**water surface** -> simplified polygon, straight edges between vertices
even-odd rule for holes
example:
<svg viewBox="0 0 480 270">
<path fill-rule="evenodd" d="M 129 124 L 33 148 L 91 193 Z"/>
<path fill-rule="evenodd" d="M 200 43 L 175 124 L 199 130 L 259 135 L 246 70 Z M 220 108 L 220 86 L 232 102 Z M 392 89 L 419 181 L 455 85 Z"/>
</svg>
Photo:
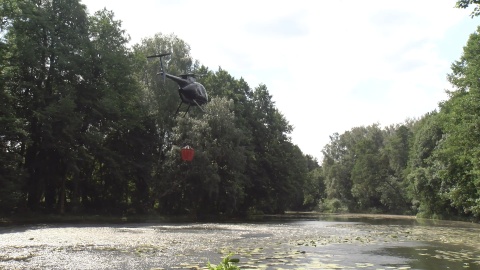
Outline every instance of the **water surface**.
<svg viewBox="0 0 480 270">
<path fill-rule="evenodd" d="M 398 218 L 379 218 L 375 216 L 350 218 L 342 216 L 295 215 L 252 222 L 218 223 L 211 222 L 199 223 L 174 223 L 94 224 L 86 225 L 46 224 L 0 227 L 0 269 L 204 269 L 207 262 L 218 263 L 222 257 L 230 253 L 240 260 L 239 266 L 243 269 L 464 269 L 480 269 L 480 225 L 461 222 L 447 222 Z"/>
</svg>

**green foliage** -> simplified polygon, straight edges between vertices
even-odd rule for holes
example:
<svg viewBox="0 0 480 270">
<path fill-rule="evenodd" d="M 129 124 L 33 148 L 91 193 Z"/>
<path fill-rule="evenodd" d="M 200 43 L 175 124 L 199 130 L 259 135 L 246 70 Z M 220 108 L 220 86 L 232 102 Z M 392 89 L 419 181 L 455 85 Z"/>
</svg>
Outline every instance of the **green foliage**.
<svg viewBox="0 0 480 270">
<path fill-rule="evenodd" d="M 323 201 L 320 205 L 320 209 L 322 212 L 333 213 L 345 213 L 349 211 L 347 206 L 340 200 L 336 198 L 332 198 L 334 199 L 327 199 Z"/>
<path fill-rule="evenodd" d="M 82 48 L 88 40 L 85 9 L 75 1 L 61 2 L 39 1 L 35 3 L 28 1 L 18 1 L 7 17 L 8 24 L 6 28 L 5 41 L 8 68 L 3 74 L 6 81 L 4 88 L 12 103 L 11 111 L 24 126 L 22 128 L 26 131 L 22 140 L 17 143 L 9 142 L 22 157 L 21 161 L 17 164 L 17 169 L 24 168 L 27 173 L 28 204 L 31 208 L 38 207 L 43 195 L 46 208 L 53 208 L 57 199 L 60 207 L 63 201 L 63 190 L 68 171 L 75 169 L 74 150 L 75 138 L 74 134 L 80 123 L 79 118 L 75 111 L 75 97 L 79 78 L 85 73 L 79 66 L 83 56 Z M 68 26 L 64 21 L 70 21 Z"/>
<path fill-rule="evenodd" d="M 458 216 L 480 218 L 480 126 L 480 69 L 480 36 L 477 32 L 471 35 L 461 58 L 453 63 L 448 79 L 454 87 L 448 100 L 442 103 L 439 112 L 428 113 L 419 119 L 382 128 L 377 124 L 354 128 L 341 134 L 335 133 L 323 150 L 324 157 L 320 167 L 316 159 L 304 154 L 289 138 L 293 128 L 281 112 L 277 109 L 266 85 L 261 84 L 253 89 L 242 79 L 236 79 L 223 69 L 212 71 L 190 56 L 190 45 L 174 35 L 158 34 L 128 48 L 129 38 L 112 12 L 104 9 L 89 16 L 80 1 L 40 1 L 10 0 L 0 3 L 0 206 L 2 214 L 23 210 L 66 213 L 88 212 L 117 214 L 159 212 L 165 214 L 187 214 L 198 217 L 243 215 L 249 213 L 282 213 L 287 210 L 309 210 L 319 207 L 327 211 L 348 211 L 406 213 L 442 217 Z M 206 113 L 193 107 L 185 117 L 173 115 L 179 101 L 176 84 L 168 79 L 165 83 L 158 75 L 158 60 L 147 60 L 145 56 L 170 51 L 173 57 L 165 63 L 167 70 L 174 74 L 193 72 L 204 75 L 197 79 L 208 89 L 211 100 L 204 108 Z M 181 162 L 179 156 L 180 147 L 190 144 L 195 150 L 195 159 L 190 163 Z M 479 15 L 478 1 L 457 1 L 457 8 L 477 5 L 472 16 Z"/>
<path fill-rule="evenodd" d="M 253 92 L 243 79 L 236 80 L 223 69 L 213 72 L 193 61 L 174 62 L 173 59 L 190 59 L 188 46 L 176 37 L 157 34 L 154 38 L 146 39 L 134 46 L 139 73 L 135 76 L 140 79 L 145 92 L 150 98 L 146 99 L 143 104 L 154 117 L 161 141 L 153 142 L 160 150 L 160 162 L 154 170 L 156 180 L 153 187 L 154 200 L 158 202 L 160 212 L 170 214 L 188 214 L 199 217 L 213 215 L 217 213 L 228 215 L 246 214 L 251 208 L 268 213 L 281 212 L 288 208 L 305 209 L 303 194 L 308 172 L 304 156 L 299 149 L 290 142 L 287 135 L 292 129 L 281 114 L 277 111 L 265 86 L 261 86 Z M 181 73 L 195 71 L 205 75 L 198 79 L 209 90 L 210 102 L 205 108 L 206 115 L 194 108 L 184 117 L 178 117 L 173 121 L 172 113 L 179 102 L 175 84 L 168 81 L 164 84 L 156 74 L 158 70 L 158 62 L 144 60 L 146 55 L 158 53 L 162 51 L 173 51 L 172 61 L 166 61 L 167 69 L 172 73 Z M 193 146 L 196 152 L 194 161 L 188 167 L 179 160 L 179 148 L 186 144 Z M 280 169 L 269 168 L 267 172 L 263 172 L 263 163 Z M 185 198 L 178 201 L 174 198 Z M 269 151 L 264 151 L 268 145 Z"/>
<path fill-rule="evenodd" d="M 439 165 L 439 176 L 442 182 L 441 196 L 449 201 L 452 207 L 462 214 L 480 217 L 480 150 L 478 143 L 480 139 L 480 84 L 478 80 L 480 72 L 479 66 L 480 62 L 480 39 L 479 29 L 470 36 L 461 58 L 452 64 L 452 72 L 447 78 L 457 90 L 450 92 L 450 99 L 442 104 L 439 118 L 445 134 L 440 141 L 434 154 L 434 158 Z"/>
<path fill-rule="evenodd" d="M 215 265 L 210 264 L 210 262 L 208 262 L 207 266 L 209 270 L 236 270 L 241 268 L 234 264 L 239 262 L 239 260 L 238 259 L 232 258 L 230 257 L 234 255 L 232 254 L 230 254 L 228 255 L 222 259 L 221 263 L 215 266 Z"/>
<path fill-rule="evenodd" d="M 25 171 L 21 168 L 22 158 L 22 151 L 20 146 L 27 133 L 24 127 L 25 126 L 24 119 L 17 114 L 17 109 L 15 104 L 20 100 L 9 91 L 8 81 L 11 75 L 12 70 L 8 68 L 9 64 L 8 58 L 12 51 L 4 44 L 5 40 L 0 37 L 0 207 L 0 212 L 7 213 L 13 211 L 20 201 L 22 195 L 20 191 L 24 184 L 26 177 Z M 9 13 L 9 7 L 7 3 L 3 3 L 0 7 L 0 14 L 5 15 Z M 4 20 L 0 28 L 0 35 L 4 34 L 4 29 L 8 26 L 8 21 Z"/>
<path fill-rule="evenodd" d="M 223 98 L 213 98 L 205 107 L 206 113 L 199 118 L 187 117 L 177 117 L 177 125 L 173 130 L 173 142 L 176 146 L 167 154 L 164 181 L 162 185 L 164 190 L 168 190 L 170 194 L 164 194 L 161 200 L 161 205 L 166 205 L 172 196 L 182 196 L 189 199 L 181 201 L 181 209 L 187 209 L 191 214 L 200 215 L 220 213 L 229 214 L 235 213 L 244 198 L 245 176 L 244 178 L 245 160 L 243 152 L 244 136 L 242 131 L 234 126 L 235 117 L 231 109 L 233 102 Z M 186 144 L 195 146 L 195 161 L 190 164 L 183 164 L 179 157 L 179 148 Z M 176 179 L 172 183 L 171 179 Z"/>
<path fill-rule="evenodd" d="M 12 6 L 5 4 L 11 12 L 7 13 L 4 39 L 6 58 L 2 58 L 8 68 L 2 74 L 5 83 L 2 87 L 6 103 L 4 107 L 12 117 L 7 118 L 9 130 L 2 130 L 2 137 L 11 148 L 7 155 L 17 154 L 15 169 L 19 185 L 14 185 L 31 210 L 42 209 L 48 212 L 55 211 L 62 213 L 66 211 L 67 204 L 76 210 L 82 205 L 86 208 L 106 207 L 106 201 L 113 200 L 112 209 L 118 209 L 119 204 L 124 202 L 128 183 L 120 180 L 127 178 L 129 167 L 122 164 L 125 159 L 116 149 L 123 149 L 118 140 L 120 135 L 125 136 L 139 120 L 141 112 L 137 109 L 138 89 L 130 76 L 131 68 L 126 42 L 120 23 L 113 19 L 113 13 L 103 10 L 90 17 L 86 14 L 85 7 L 77 1 L 8 1 Z M 22 183 L 22 175 L 26 175 L 26 182 Z"/>
<path fill-rule="evenodd" d="M 475 7 L 471 14 L 471 16 L 472 18 L 476 16 L 480 15 L 480 1 L 478 0 L 458 0 L 456 3 L 455 7 L 457 8 L 461 8 L 465 9 L 469 7 L 471 5 L 475 5 Z"/>
<path fill-rule="evenodd" d="M 286 209 L 297 208 L 304 200 L 302 190 L 305 184 L 307 176 L 306 159 L 297 146 L 292 144 L 288 136 L 292 129 L 290 125 L 281 113 L 276 109 L 272 98 L 265 85 L 260 85 L 253 93 L 251 110 L 246 125 L 250 131 L 251 151 L 247 157 L 247 172 L 248 178 L 253 180 L 247 189 L 247 202 L 252 205 L 245 207 L 250 207 L 254 206 L 255 209 L 265 213 L 283 213 Z"/>
<path fill-rule="evenodd" d="M 480 218 L 480 194 L 480 151 L 478 145 L 480 138 L 480 84 L 479 80 L 480 52 L 480 35 L 477 30 L 470 38 L 460 59 L 452 64 L 452 72 L 447 76 L 454 89 L 448 92 L 451 97 L 440 105 L 440 111 L 426 114 L 420 119 L 380 130 L 377 126 L 359 127 L 340 135 L 335 133 L 331 138 L 331 143 L 324 148 L 324 160 L 322 165 L 325 179 L 327 203 L 337 199 L 351 211 L 379 211 L 393 213 L 412 212 L 425 217 L 460 217 Z M 329 205 L 328 209 L 335 208 Z"/>
<path fill-rule="evenodd" d="M 303 190 L 304 200 L 303 205 L 309 208 L 314 208 L 318 205 L 321 200 L 325 198 L 325 186 L 324 181 L 325 181 L 321 167 L 317 164 L 315 159 L 315 166 L 309 169 Z M 307 156 L 307 160 L 311 162 L 312 158 Z"/>
<path fill-rule="evenodd" d="M 409 140 L 410 140 L 409 129 L 405 125 L 393 126 L 383 130 L 377 125 L 366 127 L 357 127 L 340 135 L 335 133 L 331 138 L 332 142 L 325 147 L 323 152 L 325 157 L 322 166 L 324 172 L 327 202 L 339 201 L 342 205 L 346 205 L 350 211 L 403 213 L 408 207 L 405 197 L 404 171 L 407 165 Z M 336 209 L 329 202 L 322 206 L 331 209 Z"/>
<path fill-rule="evenodd" d="M 412 127 L 413 134 L 408 163 L 406 181 L 406 196 L 411 202 L 412 206 L 412 210 L 420 216 L 431 216 L 441 212 L 448 208 L 446 202 L 441 199 L 439 186 L 441 185 L 438 175 L 438 162 L 435 161 L 434 156 L 435 151 L 443 135 L 441 124 L 438 113 L 434 112 L 425 115 L 415 123 Z"/>
</svg>

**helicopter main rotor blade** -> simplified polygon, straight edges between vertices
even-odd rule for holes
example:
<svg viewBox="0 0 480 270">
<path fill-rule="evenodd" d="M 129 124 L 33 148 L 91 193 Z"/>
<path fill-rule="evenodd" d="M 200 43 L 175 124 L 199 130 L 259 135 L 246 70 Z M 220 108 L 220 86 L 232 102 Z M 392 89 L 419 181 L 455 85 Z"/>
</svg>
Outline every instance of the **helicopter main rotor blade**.
<svg viewBox="0 0 480 270">
<path fill-rule="evenodd" d="M 164 57 L 164 56 L 171 55 L 171 53 L 165 53 L 161 54 L 148 56 L 146 57 L 149 58 Z"/>
</svg>

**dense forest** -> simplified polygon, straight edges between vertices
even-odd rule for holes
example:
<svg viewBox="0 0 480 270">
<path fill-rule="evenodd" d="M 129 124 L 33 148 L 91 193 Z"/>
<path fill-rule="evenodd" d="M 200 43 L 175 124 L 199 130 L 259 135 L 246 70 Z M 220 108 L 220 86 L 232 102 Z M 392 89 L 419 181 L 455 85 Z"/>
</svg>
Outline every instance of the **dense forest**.
<svg viewBox="0 0 480 270">
<path fill-rule="evenodd" d="M 312 157 L 304 155 L 289 137 L 292 127 L 276 107 L 266 86 L 261 84 L 253 90 L 243 79 L 235 79 L 225 70 L 212 71 L 192 59 L 189 45 L 174 35 L 158 34 L 130 47 L 127 35 L 111 11 L 101 10 L 92 15 L 86 14 L 86 7 L 77 0 L 12 0 L 1 2 L 1 60 L 0 202 L 1 212 L 82 213 L 138 214 L 156 212 L 163 214 L 185 214 L 196 216 L 216 214 L 239 215 L 251 212 L 281 213 L 288 209 L 304 209 L 304 190 L 310 190 L 312 183 L 318 182 L 319 166 Z M 193 109 L 184 117 L 174 115 L 179 99 L 176 84 L 168 80 L 164 83 L 158 75 L 158 61 L 147 61 L 146 56 L 160 52 L 172 52 L 171 60 L 167 62 L 167 70 L 174 74 L 193 72 L 204 75 L 199 80 L 209 91 L 210 101 L 204 109 L 207 113 Z M 181 162 L 179 148 L 187 143 L 195 148 L 195 160 L 191 163 Z M 319 197 L 315 194 L 308 203 L 314 205 Z"/>
<path fill-rule="evenodd" d="M 375 124 L 365 127 L 356 127 L 341 134 L 334 133 L 323 151 L 324 158 L 319 165 L 316 159 L 303 153 L 289 138 L 292 126 L 277 108 L 265 84 L 251 88 L 245 80 L 232 77 L 225 69 L 211 70 L 192 58 L 188 44 L 175 35 L 155 34 L 130 47 L 128 35 L 112 12 L 105 9 L 89 15 L 79 0 L 3 0 L 0 6 L 0 213 L 4 215 L 25 213 L 94 214 L 138 214 L 187 215 L 198 217 L 216 215 L 235 216 L 253 213 L 282 213 L 287 210 L 308 210 L 416 214 L 427 217 L 453 217 L 480 218 L 480 118 L 480 33 L 472 33 L 461 58 L 453 64 L 448 80 L 454 87 L 439 108 L 421 117 L 385 127 Z M 203 111 L 193 109 L 184 117 L 174 114 L 179 101 L 176 84 L 157 75 L 158 63 L 145 57 L 160 52 L 172 52 L 166 68 L 173 74 L 193 72 L 204 75 L 197 79 L 207 88 L 210 100 Z M 195 147 L 195 159 L 190 164 L 181 160 L 180 149 L 185 143 Z"/>
</svg>

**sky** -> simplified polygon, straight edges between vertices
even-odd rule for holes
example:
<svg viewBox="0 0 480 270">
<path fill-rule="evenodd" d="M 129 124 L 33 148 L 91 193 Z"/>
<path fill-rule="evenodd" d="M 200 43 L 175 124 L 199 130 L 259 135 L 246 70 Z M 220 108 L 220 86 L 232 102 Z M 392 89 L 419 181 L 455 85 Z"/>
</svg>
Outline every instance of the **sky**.
<svg viewBox="0 0 480 270">
<path fill-rule="evenodd" d="M 322 148 L 330 142 L 330 135 L 337 133 L 341 134 L 354 127 L 378 124 L 383 127 L 417 118 L 438 108 L 438 103 L 447 99 L 445 89 L 453 89 L 446 79 L 452 63 L 460 58 L 469 36 L 480 24 L 480 18 L 470 18 L 471 10 L 455 9 L 455 0 L 406 0 L 402 1 L 370 0 L 365 1 L 351 0 L 322 1 L 306 0 L 287 1 L 283 0 L 201 0 L 82 0 L 90 13 L 105 8 L 114 12 L 116 20 L 122 21 L 122 27 L 130 36 L 132 45 L 160 33 L 167 35 L 172 33 L 190 45 L 192 57 L 215 72 L 221 68 L 237 79 L 244 78 L 252 89 L 261 84 L 266 85 L 277 108 L 295 129 L 291 134 L 292 142 L 298 145 L 304 154 L 308 154 L 322 161 Z"/>
</svg>

